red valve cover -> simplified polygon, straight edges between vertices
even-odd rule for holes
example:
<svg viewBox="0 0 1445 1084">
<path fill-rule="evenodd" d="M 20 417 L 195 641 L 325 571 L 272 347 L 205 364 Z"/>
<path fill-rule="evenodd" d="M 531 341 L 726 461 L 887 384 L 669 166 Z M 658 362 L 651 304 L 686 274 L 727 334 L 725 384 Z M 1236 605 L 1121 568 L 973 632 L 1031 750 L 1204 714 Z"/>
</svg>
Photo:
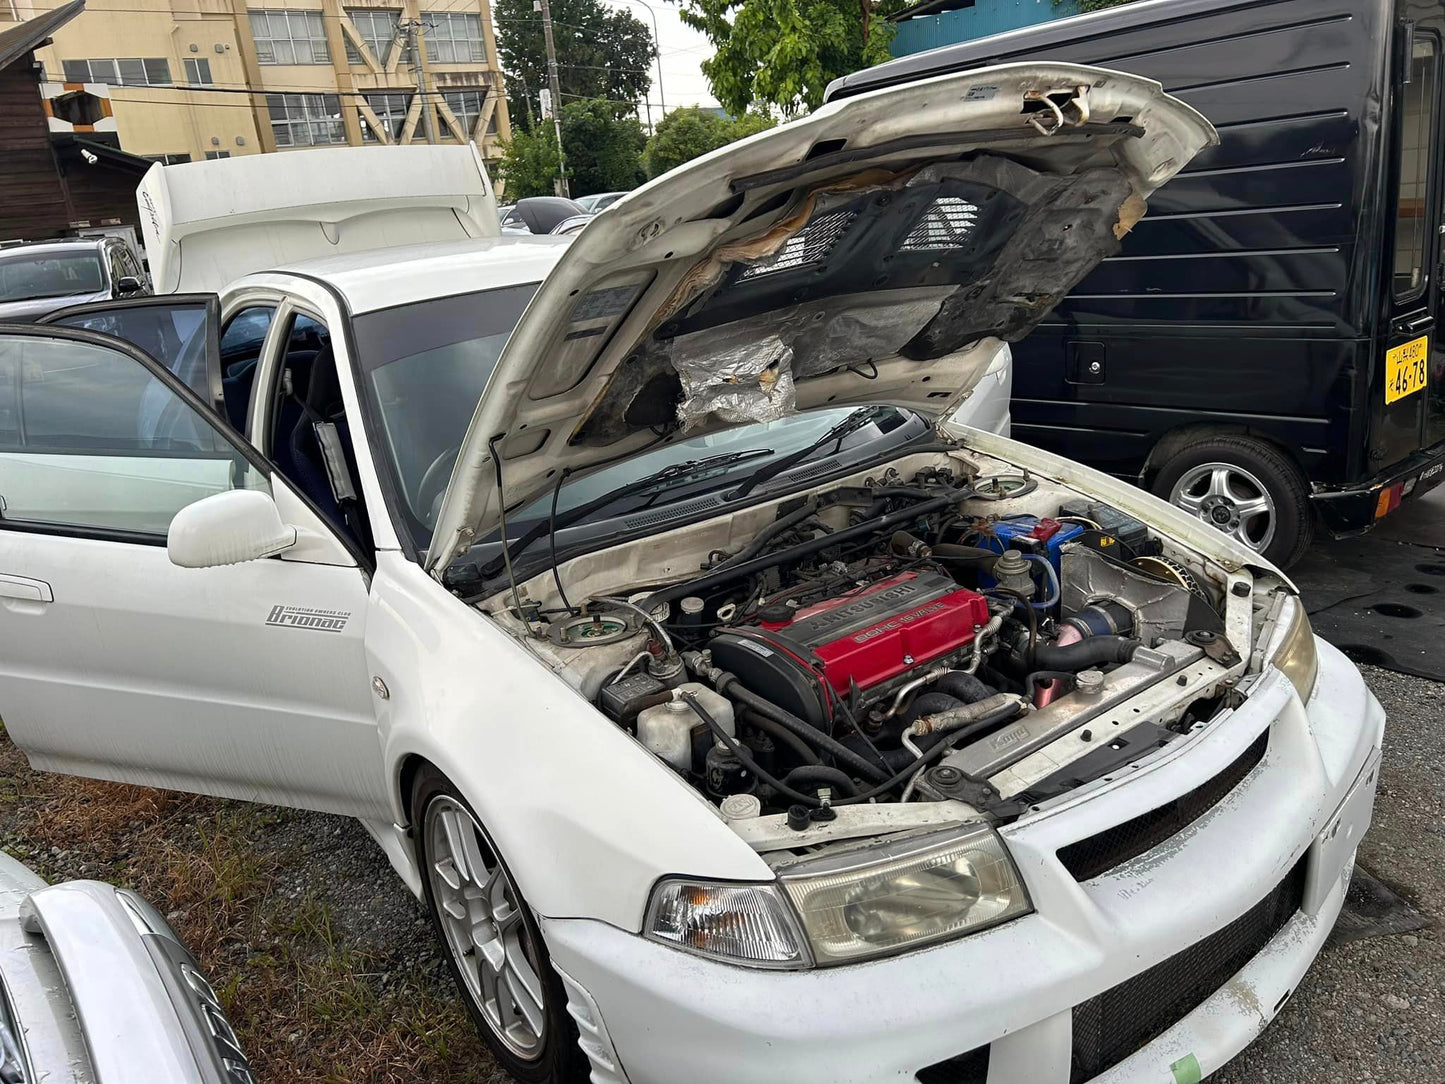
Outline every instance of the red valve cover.
<svg viewBox="0 0 1445 1084">
<path fill-rule="evenodd" d="M 954 581 L 936 571 L 904 572 L 857 591 L 801 610 L 788 623 L 764 622 L 762 628 L 775 635 L 774 644 L 820 662 L 829 683 L 840 693 L 848 691 L 851 681 L 864 690 L 972 643 L 977 628 L 986 624 L 990 617 L 986 599 L 972 590 L 959 588 Z"/>
</svg>

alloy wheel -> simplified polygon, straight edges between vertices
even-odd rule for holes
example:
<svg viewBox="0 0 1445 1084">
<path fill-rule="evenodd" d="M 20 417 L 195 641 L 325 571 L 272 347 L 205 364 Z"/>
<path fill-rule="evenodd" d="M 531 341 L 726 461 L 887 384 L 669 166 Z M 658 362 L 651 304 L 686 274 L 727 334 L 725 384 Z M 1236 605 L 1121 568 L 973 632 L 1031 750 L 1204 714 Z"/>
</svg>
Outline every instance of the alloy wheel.
<svg viewBox="0 0 1445 1084">
<path fill-rule="evenodd" d="M 546 1027 L 545 991 L 532 934 L 519 903 L 521 897 L 508 874 L 482 835 L 480 827 L 468 809 L 447 795 L 437 795 L 427 806 L 423 824 L 428 862 L 426 870 L 446 944 L 474 1002 L 497 1039 L 521 1060 L 536 1060 L 543 1052 Z"/>
<path fill-rule="evenodd" d="M 1170 494 L 1171 503 L 1233 537 L 1255 551 L 1264 552 L 1274 539 L 1279 518 L 1273 497 L 1263 483 L 1252 473 L 1235 464 L 1209 462 L 1190 468 L 1176 482 Z"/>
</svg>

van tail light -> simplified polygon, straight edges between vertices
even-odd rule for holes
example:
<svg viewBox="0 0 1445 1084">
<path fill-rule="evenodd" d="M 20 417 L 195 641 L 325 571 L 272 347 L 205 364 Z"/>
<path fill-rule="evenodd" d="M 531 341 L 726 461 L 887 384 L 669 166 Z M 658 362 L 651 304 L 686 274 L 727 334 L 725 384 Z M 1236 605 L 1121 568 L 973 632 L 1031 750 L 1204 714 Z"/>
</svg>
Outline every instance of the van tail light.
<svg viewBox="0 0 1445 1084">
<path fill-rule="evenodd" d="M 1378 499 L 1375 514 L 1375 519 L 1380 519 L 1394 511 L 1400 506 L 1403 496 L 1403 483 L 1396 483 L 1381 490 Z"/>
</svg>

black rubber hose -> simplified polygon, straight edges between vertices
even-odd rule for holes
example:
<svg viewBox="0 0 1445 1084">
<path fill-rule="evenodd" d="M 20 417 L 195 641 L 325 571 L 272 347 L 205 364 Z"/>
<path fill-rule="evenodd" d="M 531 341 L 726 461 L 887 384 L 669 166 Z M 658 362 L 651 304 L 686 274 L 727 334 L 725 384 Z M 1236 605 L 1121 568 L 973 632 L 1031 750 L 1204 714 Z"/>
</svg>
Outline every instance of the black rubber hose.
<svg viewBox="0 0 1445 1084">
<path fill-rule="evenodd" d="M 821 765 L 821 761 L 816 751 L 796 735 L 792 731 L 755 711 L 745 710 L 741 714 L 744 723 L 767 734 L 786 745 L 806 765 Z"/>
<path fill-rule="evenodd" d="M 982 731 L 1009 721 L 1017 715 L 1019 708 L 1009 703 L 970 725 L 944 735 L 944 740 L 872 789 L 831 803 L 835 805 L 859 804 L 883 795 L 897 787 L 917 771 L 939 758 L 956 744 Z M 794 801 L 816 808 L 824 805 L 819 799 L 794 789 L 758 765 L 751 753 L 724 730 L 690 692 L 683 692 L 682 697 L 709 727 L 720 742 L 758 778 Z"/>
<path fill-rule="evenodd" d="M 1037 645 L 1033 653 L 1033 664 L 1041 670 L 1067 671 L 1071 673 L 1101 665 L 1129 662 L 1142 645 L 1140 640 L 1116 636 L 1094 636 L 1073 644 L 1061 646 Z"/>
<path fill-rule="evenodd" d="M 1016 704 L 1007 704 L 965 727 L 944 734 L 938 744 L 913 761 L 905 768 L 871 790 L 834 804 L 852 804 L 867 801 L 886 793 L 901 784 L 919 769 L 926 766 L 963 741 L 979 733 L 1007 722 L 1016 717 L 1020 709 Z"/>
<path fill-rule="evenodd" d="M 803 788 L 812 785 L 825 785 L 846 790 L 845 796 L 856 796 L 859 792 L 859 788 L 853 780 L 839 769 L 821 765 L 805 765 L 792 770 L 784 778 L 785 786 Z"/>
<path fill-rule="evenodd" d="M 914 506 L 854 525 L 798 544 L 781 551 L 765 555 L 667 587 L 655 592 L 641 603 L 642 608 L 650 612 L 658 606 L 689 595 L 704 594 L 713 588 L 825 549 L 874 534 L 882 534 L 936 512 L 949 508 L 970 496 L 971 490 L 944 490 L 945 495 L 922 501 Z"/>
<path fill-rule="evenodd" d="M 827 753 L 859 775 L 871 781 L 879 781 L 885 777 L 879 767 L 830 736 L 748 689 L 732 673 L 720 672 L 714 683 L 716 689 L 750 709 L 786 727 L 802 740 Z"/>
<path fill-rule="evenodd" d="M 772 539 L 816 514 L 819 508 L 817 500 L 813 498 L 806 501 L 802 507 L 770 524 L 757 534 L 751 542 L 736 554 L 722 562 L 711 571 L 716 572 L 731 568 L 759 554 Z"/>
<path fill-rule="evenodd" d="M 720 742 L 757 778 L 794 801 L 816 807 L 823 805 L 818 798 L 792 788 L 762 767 L 747 748 L 739 743 L 716 721 L 691 692 L 682 692 L 682 698 L 705 723 Z"/>
<path fill-rule="evenodd" d="M 894 721 L 901 723 L 905 729 L 923 715 L 940 713 L 962 707 L 963 703 L 959 698 L 937 691 L 931 691 L 916 697 L 912 702 Z"/>
<path fill-rule="evenodd" d="M 977 565 L 984 571 L 989 571 L 1001 556 L 998 552 L 979 547 L 951 544 L 941 544 L 932 548 L 932 556 L 937 559 Z"/>
<path fill-rule="evenodd" d="M 881 749 L 880 754 L 882 761 L 889 773 L 896 772 L 916 759 L 914 754 L 906 748 Z M 860 734 L 854 733 L 840 739 L 856 752 L 863 753 L 868 750 Z"/>
<path fill-rule="evenodd" d="M 963 671 L 951 671 L 933 683 L 932 688 L 938 692 L 951 696 L 967 704 L 976 702 L 997 694 L 997 690 L 988 685 L 974 675 Z"/>
</svg>

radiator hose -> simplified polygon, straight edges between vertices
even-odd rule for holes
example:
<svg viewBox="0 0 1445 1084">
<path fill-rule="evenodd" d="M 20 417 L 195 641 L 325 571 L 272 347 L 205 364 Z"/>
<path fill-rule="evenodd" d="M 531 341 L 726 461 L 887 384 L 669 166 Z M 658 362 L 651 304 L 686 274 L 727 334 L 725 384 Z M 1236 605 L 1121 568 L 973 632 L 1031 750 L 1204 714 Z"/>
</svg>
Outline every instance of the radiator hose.
<svg viewBox="0 0 1445 1084">
<path fill-rule="evenodd" d="M 1035 647 L 1033 664 L 1036 670 L 1066 671 L 1071 673 L 1104 665 L 1127 663 L 1142 646 L 1140 640 L 1119 636 L 1091 636 L 1079 642 L 1062 646 L 1039 645 Z"/>
</svg>

